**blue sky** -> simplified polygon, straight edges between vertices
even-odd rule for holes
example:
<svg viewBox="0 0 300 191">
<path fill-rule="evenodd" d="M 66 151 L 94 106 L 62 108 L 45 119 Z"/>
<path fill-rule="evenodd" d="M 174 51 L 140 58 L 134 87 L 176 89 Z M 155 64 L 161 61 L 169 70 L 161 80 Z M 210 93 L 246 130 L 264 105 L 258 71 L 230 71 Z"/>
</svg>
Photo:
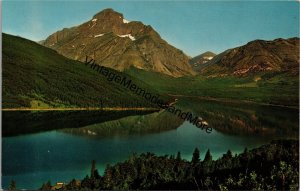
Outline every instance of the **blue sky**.
<svg viewBox="0 0 300 191">
<path fill-rule="evenodd" d="M 145 24 L 150 25 L 167 41 L 174 46 L 182 50 L 189 56 L 195 56 L 206 51 L 211 51 L 219 53 L 227 49 L 242 45 L 250 41 L 257 39 L 271 40 L 277 38 L 282 38 L 299 37 L 299 2 L 293 1 L 286 2 L 278 1 L 212 1 L 125 1 L 17 1 L 2 1 L 2 28 L 3 32 L 20 36 L 36 41 L 44 39 L 49 35 L 58 30 L 78 25 L 86 21 L 91 19 L 93 15 L 106 8 L 112 8 L 117 11 L 122 13 L 127 20 L 134 20 L 141 21 Z"/>
</svg>

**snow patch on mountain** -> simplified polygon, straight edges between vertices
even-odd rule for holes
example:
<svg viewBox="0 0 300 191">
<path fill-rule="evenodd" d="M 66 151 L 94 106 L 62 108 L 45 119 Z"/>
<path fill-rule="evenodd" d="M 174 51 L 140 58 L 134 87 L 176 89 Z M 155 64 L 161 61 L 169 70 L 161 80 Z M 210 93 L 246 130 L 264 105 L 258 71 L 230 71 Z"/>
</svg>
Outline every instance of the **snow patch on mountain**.
<svg viewBox="0 0 300 191">
<path fill-rule="evenodd" d="M 94 38 L 100 37 L 104 35 L 105 34 L 97 34 L 99 35 L 94 35 Z"/>
<path fill-rule="evenodd" d="M 128 23 L 131 22 L 125 19 L 123 19 L 123 23 Z"/>
<path fill-rule="evenodd" d="M 126 34 L 124 35 L 117 35 L 122 38 L 123 38 L 127 37 L 131 39 L 132 41 L 136 40 L 135 37 L 134 37 L 130 34 Z"/>
<path fill-rule="evenodd" d="M 210 60 L 214 57 L 202 57 L 207 60 Z"/>
</svg>

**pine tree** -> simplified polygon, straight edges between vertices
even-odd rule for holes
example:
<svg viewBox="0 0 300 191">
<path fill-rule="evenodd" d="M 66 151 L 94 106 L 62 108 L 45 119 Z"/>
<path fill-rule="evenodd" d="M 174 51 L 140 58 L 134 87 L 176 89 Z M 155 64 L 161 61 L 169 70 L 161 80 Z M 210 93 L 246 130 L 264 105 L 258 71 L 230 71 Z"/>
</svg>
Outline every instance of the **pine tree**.
<svg viewBox="0 0 300 191">
<path fill-rule="evenodd" d="M 94 171 L 94 176 L 96 179 L 100 179 L 101 177 L 97 169 Z"/>
<path fill-rule="evenodd" d="M 17 189 L 16 186 L 16 182 L 13 180 L 12 180 L 9 186 L 9 189 L 7 190 L 16 190 Z"/>
<path fill-rule="evenodd" d="M 96 166 L 95 168 L 96 164 L 95 166 L 95 160 L 92 160 L 91 174 L 91 178 L 94 178 L 95 172 L 96 168 L 95 170 Z"/>
<path fill-rule="evenodd" d="M 66 187 L 67 190 L 78 190 L 78 188 L 77 181 L 74 179 L 72 179 L 72 180 Z"/>
<path fill-rule="evenodd" d="M 232 158 L 232 153 L 229 149 L 226 154 L 226 155 L 228 158 Z"/>
<path fill-rule="evenodd" d="M 49 181 L 45 184 L 43 184 L 41 190 L 51 190 L 51 186 L 52 188 L 51 183 L 50 181 Z"/>
<path fill-rule="evenodd" d="M 194 152 L 193 153 L 192 162 L 191 160 L 192 164 L 196 164 L 199 163 L 200 159 L 200 152 L 198 148 L 195 148 Z"/>
<path fill-rule="evenodd" d="M 176 160 L 181 161 L 181 154 L 182 153 L 178 152 L 176 158 Z"/>
<path fill-rule="evenodd" d="M 209 149 L 208 149 L 205 156 L 204 161 L 205 162 L 211 162 L 212 160 L 212 156 Z"/>
<path fill-rule="evenodd" d="M 104 185 L 105 189 L 111 189 L 113 182 L 113 177 L 114 179 L 113 174 L 113 168 L 109 165 L 107 165 L 104 173 Z"/>
</svg>

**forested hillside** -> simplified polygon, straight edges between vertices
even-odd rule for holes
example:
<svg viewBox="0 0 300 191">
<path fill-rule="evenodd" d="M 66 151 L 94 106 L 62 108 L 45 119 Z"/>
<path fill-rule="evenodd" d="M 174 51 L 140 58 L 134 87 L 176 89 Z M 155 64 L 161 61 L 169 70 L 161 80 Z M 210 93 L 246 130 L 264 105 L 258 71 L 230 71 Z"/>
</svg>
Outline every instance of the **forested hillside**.
<svg viewBox="0 0 300 191">
<path fill-rule="evenodd" d="M 3 33 L 2 37 L 3 41 L 3 64 L 2 68 L 3 72 L 3 93 L 2 108 L 18 108 L 22 107 L 31 108 L 71 107 L 151 107 L 150 102 L 140 96 L 136 95 L 121 85 L 110 82 L 102 75 L 80 62 L 68 59 L 60 55 L 55 51 L 28 40 Z M 113 71 L 123 77 L 134 80 L 134 83 L 151 92 L 156 92 L 147 85 L 123 73 L 108 69 Z"/>
</svg>

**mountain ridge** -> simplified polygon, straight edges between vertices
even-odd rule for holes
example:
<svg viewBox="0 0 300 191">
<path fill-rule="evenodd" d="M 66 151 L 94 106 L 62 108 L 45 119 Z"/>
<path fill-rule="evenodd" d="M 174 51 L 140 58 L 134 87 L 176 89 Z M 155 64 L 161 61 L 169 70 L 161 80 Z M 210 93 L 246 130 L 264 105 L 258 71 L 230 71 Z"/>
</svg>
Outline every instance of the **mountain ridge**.
<svg viewBox="0 0 300 191">
<path fill-rule="evenodd" d="M 244 45 L 235 48 L 229 49 L 217 55 L 211 60 L 203 65 L 203 67 L 200 71 L 200 74 L 203 74 L 213 76 L 221 76 L 228 75 L 245 76 L 256 73 L 261 72 L 286 72 L 292 75 L 299 75 L 299 39 L 300 38 L 296 37 L 286 39 L 280 38 L 268 41 L 264 40 L 257 40 L 251 41 Z"/>
</svg>

